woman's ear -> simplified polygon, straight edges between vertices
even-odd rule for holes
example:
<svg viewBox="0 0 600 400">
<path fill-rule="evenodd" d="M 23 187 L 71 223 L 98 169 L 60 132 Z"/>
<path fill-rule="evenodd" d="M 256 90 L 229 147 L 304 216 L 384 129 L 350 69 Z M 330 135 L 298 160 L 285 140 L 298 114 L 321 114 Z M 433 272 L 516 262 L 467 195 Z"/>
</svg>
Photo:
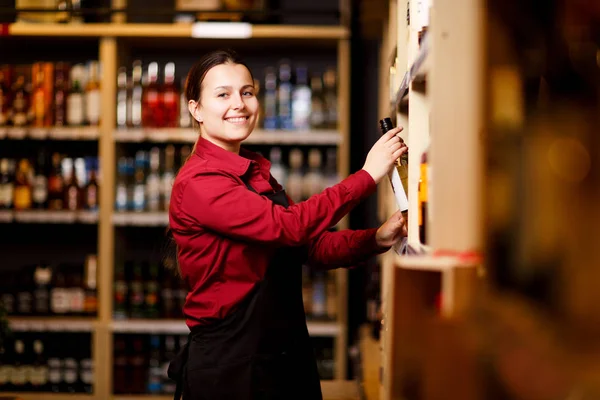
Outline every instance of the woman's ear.
<svg viewBox="0 0 600 400">
<path fill-rule="evenodd" d="M 194 119 L 200 123 L 204 122 L 203 121 L 201 115 L 200 107 L 198 103 L 199 102 L 197 102 L 193 100 L 189 100 L 188 105 L 188 109 L 191 114 L 194 118 Z"/>
</svg>

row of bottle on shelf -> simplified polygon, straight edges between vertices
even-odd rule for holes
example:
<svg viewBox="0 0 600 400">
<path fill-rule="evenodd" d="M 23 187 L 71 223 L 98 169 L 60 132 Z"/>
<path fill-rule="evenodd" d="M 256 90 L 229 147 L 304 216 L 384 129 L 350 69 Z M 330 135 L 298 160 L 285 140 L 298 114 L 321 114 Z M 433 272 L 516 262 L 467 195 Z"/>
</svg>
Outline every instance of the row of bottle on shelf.
<svg viewBox="0 0 600 400">
<path fill-rule="evenodd" d="M 99 200 L 99 181 L 98 177 L 99 161 L 97 157 L 68 157 L 55 151 L 50 158 L 48 153 L 42 149 L 38 153 L 35 163 L 27 158 L 16 159 L 4 158 L 0 159 L 0 209 L 12 209 L 19 210 L 38 209 L 61 210 L 97 210 Z"/>
<path fill-rule="evenodd" d="M 29 65 L 0 65 L 0 127 L 5 126 L 46 128 L 56 126 L 66 126 L 99 125 L 101 113 L 100 91 L 101 79 L 101 67 L 98 61 L 92 60 L 85 64 L 79 63 L 72 65 L 65 62 L 39 62 Z M 276 67 L 271 66 L 264 69 L 264 81 L 254 80 L 261 109 L 260 126 L 266 129 L 301 130 L 329 128 L 334 130 L 337 125 L 337 97 L 336 70 L 330 66 L 324 73 L 310 73 L 306 66 L 299 64 L 293 67 L 289 60 L 281 60 Z M 129 70 L 125 67 L 119 68 L 117 79 L 117 128 L 164 127 L 192 127 L 192 121 L 183 89 L 185 81 L 177 82 L 174 62 L 165 63 L 159 80 L 159 64 L 151 61 L 144 69 L 141 61 L 135 60 Z"/>
<path fill-rule="evenodd" d="M 37 62 L 31 65 L 0 65 L 0 127 L 5 126 L 23 127 L 30 126 L 37 127 L 98 125 L 100 120 L 100 82 L 101 78 L 100 63 L 93 59 L 85 64 L 79 63 L 72 65 L 65 62 Z"/>
<path fill-rule="evenodd" d="M 12 337 L 4 340 L 0 347 L 0 392 L 30 392 L 77 393 L 92 393 L 94 380 L 94 366 L 91 354 L 91 335 L 84 333 L 54 332 L 20 332 Z"/>
<path fill-rule="evenodd" d="M 97 260 L 96 255 L 89 255 L 82 264 L 67 263 L 53 264 L 42 262 L 33 266 L 25 266 L 16 271 L 0 271 L 0 302 L 8 315 L 23 316 L 46 316 L 50 315 L 67 316 L 95 316 L 97 312 Z"/>
<path fill-rule="evenodd" d="M 0 348 L 0 392 L 7 392 L 92 393 L 94 384 L 94 365 L 91 348 L 91 337 L 90 333 L 56 332 L 19 332 L 12 337 L 5 340 Z M 187 335 L 125 334 L 114 335 L 113 376 L 113 393 L 118 394 L 172 394 L 175 390 L 175 382 L 166 376 L 170 360 L 176 355 L 188 339 Z M 333 379 L 334 366 L 333 351 L 329 344 L 321 343 L 313 339 L 319 372 L 321 379 Z"/>
<path fill-rule="evenodd" d="M 258 125 L 268 130 L 279 129 L 290 130 L 335 129 L 337 125 L 337 95 L 336 70 L 330 67 L 322 74 L 315 73 L 311 74 L 306 66 L 299 64 L 293 68 L 290 60 L 281 60 L 277 67 L 269 66 L 264 71 L 264 81 L 255 79 L 254 83 L 261 109 L 261 116 Z M 176 83 L 174 62 L 169 62 L 164 65 L 162 79 L 159 79 L 159 64 L 151 61 L 144 70 L 141 61 L 135 60 L 129 74 L 126 66 L 118 69 L 117 126 L 121 128 L 154 127 L 191 127 L 192 121 L 183 89 L 186 82 Z"/>
</svg>

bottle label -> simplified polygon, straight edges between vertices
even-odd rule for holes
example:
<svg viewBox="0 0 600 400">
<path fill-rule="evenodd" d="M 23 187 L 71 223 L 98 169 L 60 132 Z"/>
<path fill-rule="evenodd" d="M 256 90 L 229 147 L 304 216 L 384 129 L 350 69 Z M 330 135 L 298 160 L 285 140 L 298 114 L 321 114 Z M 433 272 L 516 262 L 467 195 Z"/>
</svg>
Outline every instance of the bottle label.
<svg viewBox="0 0 600 400">
<path fill-rule="evenodd" d="M 30 381 L 32 385 L 36 386 L 40 386 L 45 385 L 48 381 L 48 373 L 49 371 L 47 366 L 37 366 L 31 368 Z"/>
<path fill-rule="evenodd" d="M 4 207 L 9 208 L 12 206 L 13 202 L 14 193 L 13 192 L 13 184 L 11 183 L 7 183 L 5 184 L 1 184 L 0 187 L 0 207 Z"/>
<path fill-rule="evenodd" d="M 116 209 L 119 211 L 123 211 L 127 210 L 127 190 L 126 186 L 122 185 L 118 185 L 116 191 Z"/>
<path fill-rule="evenodd" d="M 70 93 L 67 98 L 67 121 L 69 125 L 82 125 L 84 122 L 84 96 L 80 93 Z"/>
<path fill-rule="evenodd" d="M 28 314 L 32 312 L 33 310 L 32 305 L 33 307 L 33 297 L 32 293 L 28 292 L 19 292 L 17 296 L 18 303 L 17 301 L 17 303 L 19 312 L 23 314 Z"/>
<path fill-rule="evenodd" d="M 90 124 L 94 126 L 98 125 L 100 117 L 100 110 L 101 106 L 100 97 L 100 90 L 92 90 L 87 92 L 86 101 L 86 109 L 87 119 Z"/>
<path fill-rule="evenodd" d="M 27 368 L 23 366 L 14 367 L 14 368 L 12 372 L 10 381 L 13 385 L 17 386 L 21 386 L 25 384 L 27 381 Z"/>
<path fill-rule="evenodd" d="M 5 385 L 10 382 L 11 382 L 13 373 L 14 367 L 10 365 L 1 365 L 0 368 L 0 387 L 4 386 Z"/>
<path fill-rule="evenodd" d="M 135 186 L 134 191 L 133 202 L 134 210 L 139 211 L 143 211 L 145 207 L 145 189 L 144 185 L 138 185 L 140 184 L 136 185 Z"/>
<path fill-rule="evenodd" d="M 34 180 L 32 197 L 35 204 L 42 204 L 46 202 L 48 195 L 48 189 L 47 180 L 45 176 L 41 175 L 37 175 Z"/>
<path fill-rule="evenodd" d="M 49 358 L 48 361 L 48 381 L 53 384 L 59 384 L 63 379 L 61 364 L 60 359 L 54 358 Z"/>
<path fill-rule="evenodd" d="M 71 288 L 70 292 L 69 301 L 70 299 L 70 304 L 69 308 L 72 313 L 80 313 L 84 310 L 85 294 L 83 288 Z"/>
<path fill-rule="evenodd" d="M 58 288 L 53 288 L 51 295 L 51 308 L 54 313 L 58 314 L 62 314 L 68 312 L 70 304 L 69 297 L 68 293 L 66 289 Z"/>
<path fill-rule="evenodd" d="M 49 310 L 49 294 L 47 289 L 39 289 L 35 291 L 35 309 L 37 313 L 44 314 L 48 312 Z"/>
<path fill-rule="evenodd" d="M 18 186 L 14 188 L 14 205 L 15 209 L 27 209 L 31 208 L 32 202 L 32 192 L 28 186 Z"/>
<path fill-rule="evenodd" d="M 64 381 L 68 384 L 72 384 L 76 382 L 78 377 L 77 369 L 77 362 L 75 359 L 71 358 L 66 358 L 64 361 Z"/>
</svg>

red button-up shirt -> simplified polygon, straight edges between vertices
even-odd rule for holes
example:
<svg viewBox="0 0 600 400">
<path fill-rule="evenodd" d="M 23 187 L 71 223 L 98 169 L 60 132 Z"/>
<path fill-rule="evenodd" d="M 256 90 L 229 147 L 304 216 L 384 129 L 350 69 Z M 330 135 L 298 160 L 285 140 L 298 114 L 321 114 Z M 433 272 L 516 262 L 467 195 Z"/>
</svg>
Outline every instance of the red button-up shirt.
<svg viewBox="0 0 600 400">
<path fill-rule="evenodd" d="M 192 155 L 179 172 L 173 186 L 169 213 L 171 230 L 178 248 L 179 267 L 189 289 L 184 308 L 187 323 L 190 327 L 224 317 L 263 277 L 275 249 L 279 247 L 308 245 L 309 265 L 320 268 L 333 268 L 354 265 L 383 250 L 377 246 L 375 238 L 376 229 L 332 232 L 327 230 L 336 224 L 357 204 L 376 190 L 376 183 L 366 171 L 360 170 L 340 183 L 305 201 L 285 207 L 275 204 L 259 194 L 271 193 L 282 188 L 270 174 L 270 161 L 257 154 L 241 148 L 239 155 L 223 149 L 207 140 L 200 138 Z M 249 184 L 258 194 L 249 190 L 244 183 Z"/>
</svg>

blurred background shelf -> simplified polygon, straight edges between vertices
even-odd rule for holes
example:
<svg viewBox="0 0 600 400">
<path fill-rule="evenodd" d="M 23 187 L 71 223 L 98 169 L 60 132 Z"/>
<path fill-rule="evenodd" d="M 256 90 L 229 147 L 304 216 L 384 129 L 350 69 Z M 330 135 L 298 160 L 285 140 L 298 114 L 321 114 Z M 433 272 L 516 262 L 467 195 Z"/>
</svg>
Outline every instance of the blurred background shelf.
<svg viewBox="0 0 600 400">
<path fill-rule="evenodd" d="M 17 211 L 9 210 L 0 210 L 0 223 L 6 223 L 13 222 L 27 224 L 71 224 L 75 223 L 88 224 L 96 224 L 98 221 L 98 211 L 60 211 L 38 210 L 21 210 Z"/>
<path fill-rule="evenodd" d="M 169 222 L 168 212 L 135 212 L 115 212 L 113 215 L 113 224 L 116 226 L 152 226 L 156 227 L 163 226 L 167 226 Z"/>
<path fill-rule="evenodd" d="M 339 132 L 332 130 L 296 131 L 290 131 L 276 130 L 272 131 L 255 129 L 250 137 L 244 141 L 245 144 L 299 145 L 336 145 L 340 143 L 342 137 Z M 185 143 L 192 144 L 198 139 L 198 133 L 190 128 L 143 128 L 141 129 L 135 129 L 119 130 L 115 131 L 115 141 L 125 143 L 131 142 L 172 143 Z"/>
<path fill-rule="evenodd" d="M 18 332 L 28 331 L 35 332 L 43 332 L 47 331 L 52 332 L 93 332 L 98 322 L 96 318 L 92 317 L 61 317 L 57 316 L 55 317 L 9 317 L 8 321 L 11 329 Z"/>
<path fill-rule="evenodd" d="M 5 392 L 0 394 L 0 399 L 15 400 L 90 400 L 95 399 L 94 394 L 56 393 L 51 393 L 33 392 L 29 393 L 19 392 Z"/>
<path fill-rule="evenodd" d="M 25 127 L 21 128 L 13 127 L 0 127 L 0 139 L 6 139 L 21 140 L 25 139 L 36 140 L 59 140 L 82 141 L 98 140 L 100 131 L 98 127 L 90 126 L 72 127 L 68 126 L 66 127 L 49 127 L 45 128 Z"/>
</svg>

